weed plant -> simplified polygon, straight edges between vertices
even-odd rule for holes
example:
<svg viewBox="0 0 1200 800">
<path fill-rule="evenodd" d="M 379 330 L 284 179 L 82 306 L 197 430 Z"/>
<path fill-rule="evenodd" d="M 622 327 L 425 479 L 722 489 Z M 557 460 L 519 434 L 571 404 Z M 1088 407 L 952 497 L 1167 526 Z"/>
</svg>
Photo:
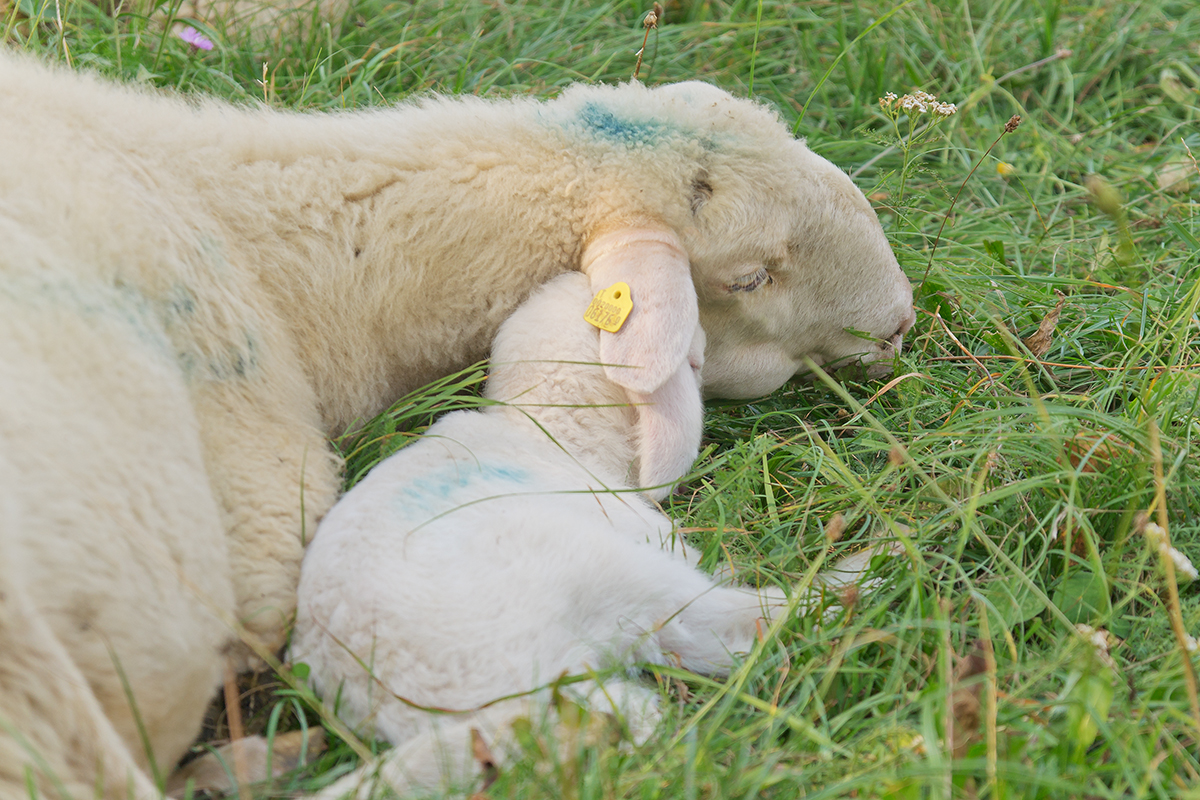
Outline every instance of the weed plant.
<svg viewBox="0 0 1200 800">
<path fill-rule="evenodd" d="M 781 620 L 723 682 L 651 667 L 645 679 L 661 686 L 667 719 L 650 743 L 630 751 L 592 745 L 561 761 L 533 746 L 484 793 L 495 798 L 1200 797 L 1200 715 L 1195 704 L 1195 639 L 1200 632 L 1200 582 L 1164 570 L 1165 547 L 1146 538 L 1148 520 L 1165 530 L 1176 553 L 1200 563 L 1200 168 L 1200 5 L 1190 1 L 1029 0 L 815 3 L 678 0 L 647 40 L 641 80 L 650 83 L 699 78 L 772 104 L 813 149 L 848 169 L 876 206 L 917 295 L 918 320 L 888 382 L 800 380 L 757 402 L 710 404 L 704 455 L 671 506 L 710 569 L 730 566 L 741 579 L 798 587 L 816 563 L 881 538 L 900 542 L 903 555 L 877 561 L 878 590 L 846 601 L 846 611 Z M 341 25 L 309 24 L 304 35 L 264 44 L 242 32 L 197 25 L 216 45 L 205 52 L 162 30 L 172 7 L 124 3 L 113 13 L 81 0 L 4 0 L 0 26 L 7 44 L 131 81 L 286 108 L 327 109 L 383 105 L 420 92 L 551 95 L 572 81 L 621 81 L 631 76 L 649 4 L 590 0 L 467 2 L 360 0 Z M 442 409 L 471 404 L 478 368 L 407 400 L 343 445 L 351 481 Z M 882 110 L 878 99 L 917 90 L 958 106 L 928 137 L 911 137 Z M 336 740 L 319 762 L 257 791 L 262 797 L 311 790 L 350 768 L 355 754 Z M 317 723 L 303 692 L 282 689 L 263 706 L 274 728 Z M 999 136 L 1013 114 L 1024 119 L 1018 130 Z"/>
</svg>

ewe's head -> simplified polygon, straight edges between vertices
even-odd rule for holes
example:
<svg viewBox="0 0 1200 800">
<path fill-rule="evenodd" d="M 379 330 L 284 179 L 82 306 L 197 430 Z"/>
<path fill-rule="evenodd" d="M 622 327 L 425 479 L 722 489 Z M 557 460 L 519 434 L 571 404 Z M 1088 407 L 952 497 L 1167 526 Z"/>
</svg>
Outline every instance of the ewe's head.
<svg viewBox="0 0 1200 800">
<path fill-rule="evenodd" d="M 842 171 L 795 140 L 788 142 L 768 166 L 774 174 L 745 175 L 729 164 L 709 169 L 709 196 L 696 208 L 694 226 L 684 228 L 680 235 L 690 257 L 703 324 L 711 336 L 705 390 L 710 396 L 747 397 L 772 391 L 794 374 L 805 371 L 805 355 L 829 370 L 855 361 L 866 365 L 868 377 L 884 376 L 914 319 L 911 287 L 896 260 L 874 212 L 862 194 Z"/>
<path fill-rule="evenodd" d="M 830 368 L 857 361 L 867 364 L 869 376 L 885 374 L 913 319 L 911 286 L 899 267 L 876 216 L 865 197 L 843 172 L 796 140 L 770 109 L 702 83 L 691 82 L 647 89 L 632 83 L 618 87 L 584 87 L 564 95 L 564 104 L 574 115 L 572 145 L 588 151 L 614 188 L 596 203 L 594 225 L 605 235 L 622 226 L 669 231 L 686 254 L 699 305 L 699 319 L 709 337 L 703 389 L 708 396 L 743 398 L 769 393 L 805 369 L 805 357 Z"/>
</svg>

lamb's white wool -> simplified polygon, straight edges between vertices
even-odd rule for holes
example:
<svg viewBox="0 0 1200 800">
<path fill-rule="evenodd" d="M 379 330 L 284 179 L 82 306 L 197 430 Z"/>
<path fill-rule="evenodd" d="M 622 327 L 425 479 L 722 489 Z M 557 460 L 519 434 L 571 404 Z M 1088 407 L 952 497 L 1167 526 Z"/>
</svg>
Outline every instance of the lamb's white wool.
<svg viewBox="0 0 1200 800">
<path fill-rule="evenodd" d="M 637 398 L 609 380 L 598 363 L 601 336 L 581 318 L 592 292 L 587 277 L 570 273 L 552 280 L 517 311 L 498 333 L 486 395 L 509 403 L 445 416 L 419 441 L 381 463 L 328 513 L 304 559 L 291 658 L 308 663 L 315 686 L 349 720 L 403 746 L 384 770 L 396 790 L 439 788 L 442 782 L 459 783 L 475 772 L 468 754 L 472 726 L 486 732 L 498 757 L 506 750 L 507 723 L 534 710 L 547 693 L 493 704 L 499 698 L 529 692 L 562 676 L 617 669 L 602 689 L 591 683 L 574 690 L 632 720 L 635 731 L 645 734 L 655 718 L 655 694 L 624 677 L 634 660 L 678 664 L 705 673 L 724 673 L 734 652 L 750 649 L 758 622 L 784 594 L 719 586 L 670 549 L 672 522 L 638 493 L 637 462 L 648 459 L 673 465 L 657 477 L 672 483 L 688 470 L 699 446 L 702 412 L 699 383 L 703 335 L 694 323 L 687 332 L 692 351 L 675 366 L 667 388 Z M 663 435 L 645 436 L 646 417 L 667 418 Z M 426 707 L 481 711 L 437 716 L 395 698 Z"/>
<path fill-rule="evenodd" d="M 339 464 L 324 437 L 376 412 L 400 394 L 483 357 L 500 323 L 537 286 L 564 271 L 585 270 L 596 289 L 620 279 L 632 286 L 636 308 L 627 323 L 630 341 L 664 343 L 662 358 L 613 340 L 601 350 L 615 381 L 643 395 L 660 390 L 690 343 L 673 334 L 698 317 L 709 332 L 706 391 L 731 397 L 768 392 L 796 372 L 805 353 L 827 363 L 860 353 L 884 363 L 912 319 L 910 290 L 867 203 L 845 175 L 795 141 L 767 108 L 698 83 L 664 88 L 575 86 L 553 101 L 431 98 L 386 110 L 324 115 L 287 113 L 155 95 L 0 52 L 0 452 L 10 466 L 0 484 L 0 546 L 6 565 L 0 583 L 0 671 L 18 676 L 0 685 L 0 798 L 25 793 L 27 769 L 41 794 L 66 786 L 124 785 L 120 763 L 170 768 L 195 733 L 233 635 L 225 620 L 236 617 L 270 646 L 279 645 L 294 603 L 303 543 L 337 495 Z M 127 677 L 147 738 L 144 744 L 118 672 Z M 671 473 L 678 465 L 670 459 L 641 467 L 650 475 Z M 96 760 L 74 745 L 85 739 L 104 754 Z M 846 332 L 847 327 L 880 337 L 876 346 Z M 29 620 L 25 632 L 2 627 L 15 618 Z"/>
<path fill-rule="evenodd" d="M 548 686 L 565 676 L 605 675 L 560 690 L 601 712 L 616 712 L 638 741 L 649 734 L 658 717 L 655 693 L 628 677 L 634 662 L 670 664 L 722 676 L 787 599 L 780 589 L 724 586 L 693 568 L 669 519 L 638 491 L 661 482 L 671 484 L 687 472 L 698 451 L 703 411 L 699 383 L 704 333 L 692 324 L 690 350 L 663 388 L 644 396 L 613 383 L 597 362 L 603 336 L 581 319 L 592 292 L 587 277 L 568 273 L 549 282 L 518 309 L 497 335 L 486 395 L 502 404 L 446 415 L 419 440 L 380 464 L 328 513 L 304 559 L 291 657 L 310 666 L 312 683 L 345 720 L 398 745 L 389 756 L 332 786 L 323 797 L 372 796 L 376 776 L 400 793 L 469 785 L 480 767 L 470 755 L 473 727 L 501 761 L 514 745 L 513 721 L 547 714 Z M 828 588 L 861 582 L 872 550 L 846 558 L 819 579 Z M 816 591 L 796 603 L 806 611 L 819 601 Z M 647 459 L 664 466 L 647 482 Z M 667 485 L 643 494 L 661 498 Z"/>
</svg>

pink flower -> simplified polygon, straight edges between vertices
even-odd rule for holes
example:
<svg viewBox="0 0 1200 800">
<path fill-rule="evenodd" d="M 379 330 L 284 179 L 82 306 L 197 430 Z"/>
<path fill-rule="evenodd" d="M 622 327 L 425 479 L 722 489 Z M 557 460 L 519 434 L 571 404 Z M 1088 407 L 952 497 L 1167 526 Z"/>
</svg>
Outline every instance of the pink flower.
<svg viewBox="0 0 1200 800">
<path fill-rule="evenodd" d="M 193 27 L 188 26 L 183 28 L 177 32 L 177 35 L 195 49 L 208 51 L 213 49 L 214 45 L 212 41 L 207 38 Z"/>
</svg>

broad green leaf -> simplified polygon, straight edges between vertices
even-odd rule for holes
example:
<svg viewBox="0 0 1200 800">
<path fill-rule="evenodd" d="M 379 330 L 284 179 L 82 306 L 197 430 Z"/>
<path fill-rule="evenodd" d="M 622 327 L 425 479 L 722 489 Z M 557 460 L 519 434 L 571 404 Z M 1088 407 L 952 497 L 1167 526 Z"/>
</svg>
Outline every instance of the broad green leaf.
<svg viewBox="0 0 1200 800">
<path fill-rule="evenodd" d="M 1108 585 L 1103 575 L 1099 575 L 1087 570 L 1080 570 L 1072 574 L 1061 583 L 1052 600 L 1072 623 L 1086 623 L 1110 615 L 1111 609 Z"/>
</svg>

